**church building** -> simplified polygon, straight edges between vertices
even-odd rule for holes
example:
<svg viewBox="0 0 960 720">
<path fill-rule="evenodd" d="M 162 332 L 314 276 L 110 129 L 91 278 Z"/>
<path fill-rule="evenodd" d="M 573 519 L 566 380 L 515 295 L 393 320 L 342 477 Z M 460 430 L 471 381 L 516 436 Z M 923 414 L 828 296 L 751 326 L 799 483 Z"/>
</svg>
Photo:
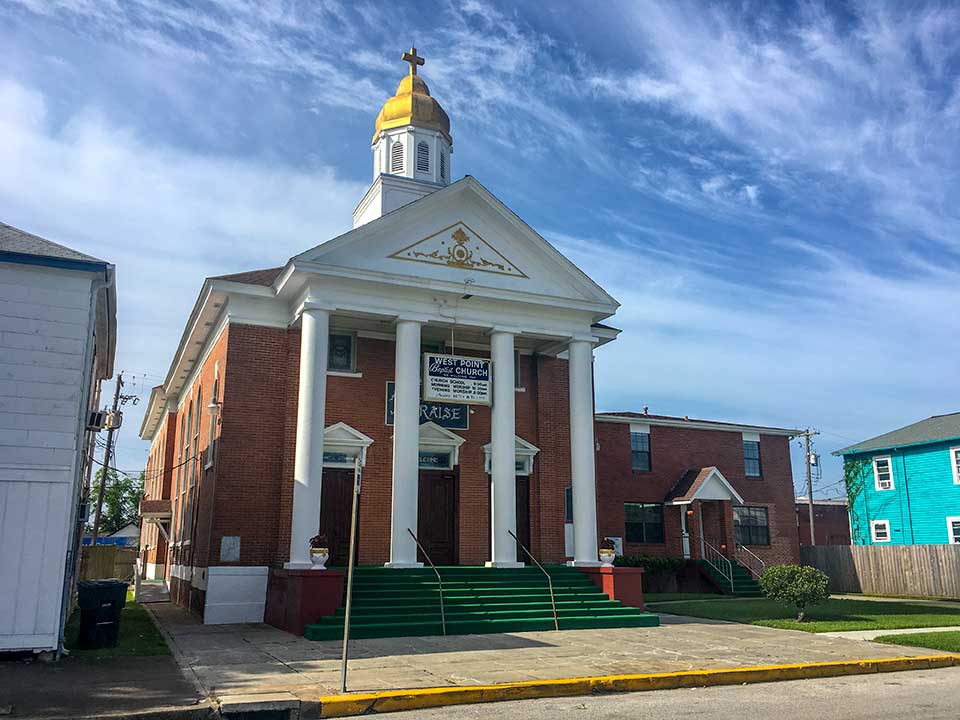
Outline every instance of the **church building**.
<svg viewBox="0 0 960 720">
<path fill-rule="evenodd" d="M 458 565 L 493 574 L 506 569 L 534 570 L 531 558 L 583 578 L 597 566 L 600 541 L 614 536 L 622 551 L 702 557 L 708 553 L 705 537 L 733 557 L 734 508 L 750 500 L 731 475 L 743 474 L 745 438 L 768 456 L 779 487 L 789 488 L 789 437 L 797 431 L 728 425 L 684 427 L 653 416 L 594 416 L 593 358 L 620 333 L 608 323 L 619 303 L 472 177 L 454 180 L 451 120 L 417 71 L 424 61 L 411 48 L 408 73 L 377 115 L 372 139 L 373 181 L 354 211 L 353 230 L 304 250 L 280 266 L 205 279 L 163 384 L 153 389 L 140 434 L 150 442 L 141 540 L 147 576 L 167 578 L 173 599 L 201 614 L 206 622 L 262 622 L 275 584 L 310 574 L 331 578 L 347 563 L 355 480 L 360 482 L 355 564 L 394 577 Z M 655 471 L 660 436 L 666 451 L 673 430 L 730 439 L 730 469 L 703 457 L 704 475 L 687 477 L 682 459 L 663 464 L 664 474 L 644 491 L 654 500 L 647 502 L 616 482 L 598 492 L 598 471 L 622 472 L 614 460 L 597 461 L 605 446 L 630 465 L 625 474 Z M 792 487 L 761 498 L 766 509 L 784 501 L 793 521 Z M 328 570 L 315 570 L 310 541 L 329 550 Z M 688 523 L 691 502 L 718 504 Z M 789 525 L 778 553 L 789 559 Z M 598 513 L 598 498 L 615 510 Z M 647 465 L 633 465 L 645 451 Z"/>
</svg>

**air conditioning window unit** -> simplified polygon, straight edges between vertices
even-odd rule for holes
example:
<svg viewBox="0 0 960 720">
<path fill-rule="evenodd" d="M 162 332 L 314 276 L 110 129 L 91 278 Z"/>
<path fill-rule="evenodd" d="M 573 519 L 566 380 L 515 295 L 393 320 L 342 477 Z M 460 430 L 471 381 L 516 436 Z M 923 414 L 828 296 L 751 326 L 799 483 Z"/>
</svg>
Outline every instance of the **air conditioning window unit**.
<svg viewBox="0 0 960 720">
<path fill-rule="evenodd" d="M 88 417 L 86 429 L 93 432 L 98 432 L 105 427 L 108 413 L 105 411 L 90 411 Z"/>
</svg>

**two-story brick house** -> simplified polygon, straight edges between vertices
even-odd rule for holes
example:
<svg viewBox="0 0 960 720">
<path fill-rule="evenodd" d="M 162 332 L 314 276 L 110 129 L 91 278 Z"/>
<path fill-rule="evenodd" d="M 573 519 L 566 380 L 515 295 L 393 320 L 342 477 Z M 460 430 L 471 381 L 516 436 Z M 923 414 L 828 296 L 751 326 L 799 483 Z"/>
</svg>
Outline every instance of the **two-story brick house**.
<svg viewBox="0 0 960 720">
<path fill-rule="evenodd" d="M 797 430 L 625 412 L 597 414 L 596 428 L 599 531 L 603 536 L 621 539 L 624 554 L 661 555 L 700 559 L 709 545 L 732 555 L 738 546 L 743 564 L 760 565 L 753 556 L 767 564 L 797 562 L 798 549 L 789 443 Z"/>
</svg>

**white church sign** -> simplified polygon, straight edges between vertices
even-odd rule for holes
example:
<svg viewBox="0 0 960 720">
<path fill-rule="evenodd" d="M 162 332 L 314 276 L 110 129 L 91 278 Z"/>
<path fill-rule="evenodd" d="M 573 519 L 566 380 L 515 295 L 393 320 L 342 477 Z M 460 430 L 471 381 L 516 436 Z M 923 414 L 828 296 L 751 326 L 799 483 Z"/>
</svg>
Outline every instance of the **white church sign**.
<svg viewBox="0 0 960 720">
<path fill-rule="evenodd" d="M 432 353 L 424 353 L 423 374 L 423 400 L 428 401 L 491 405 L 491 363 L 490 359 Z"/>
</svg>

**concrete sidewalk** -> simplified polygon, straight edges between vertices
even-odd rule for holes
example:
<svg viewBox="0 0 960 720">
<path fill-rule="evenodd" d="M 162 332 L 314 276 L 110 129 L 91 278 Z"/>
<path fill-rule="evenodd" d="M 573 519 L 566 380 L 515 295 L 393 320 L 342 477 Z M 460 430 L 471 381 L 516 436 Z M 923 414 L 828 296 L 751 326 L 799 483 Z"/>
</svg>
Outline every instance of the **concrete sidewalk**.
<svg viewBox="0 0 960 720">
<path fill-rule="evenodd" d="M 352 642 L 348 690 L 357 691 L 468 686 L 592 676 L 753 667 L 797 663 L 871 659 L 929 655 L 934 652 L 862 643 L 855 640 L 662 614 L 662 627 L 462 636 L 359 640 Z M 288 693 L 305 701 L 339 692 L 340 642 L 312 642 L 265 625 L 205 626 L 187 612 L 170 604 L 153 604 L 149 607 L 169 636 L 175 655 L 186 671 L 193 674 L 210 695 L 222 700 L 251 694 Z"/>
<path fill-rule="evenodd" d="M 857 594 L 831 594 L 831 598 L 836 599 L 857 600 L 878 602 L 885 603 L 905 603 L 917 605 L 924 605 L 954 609 L 960 609 L 960 601 L 898 598 L 870 596 Z"/>
</svg>

